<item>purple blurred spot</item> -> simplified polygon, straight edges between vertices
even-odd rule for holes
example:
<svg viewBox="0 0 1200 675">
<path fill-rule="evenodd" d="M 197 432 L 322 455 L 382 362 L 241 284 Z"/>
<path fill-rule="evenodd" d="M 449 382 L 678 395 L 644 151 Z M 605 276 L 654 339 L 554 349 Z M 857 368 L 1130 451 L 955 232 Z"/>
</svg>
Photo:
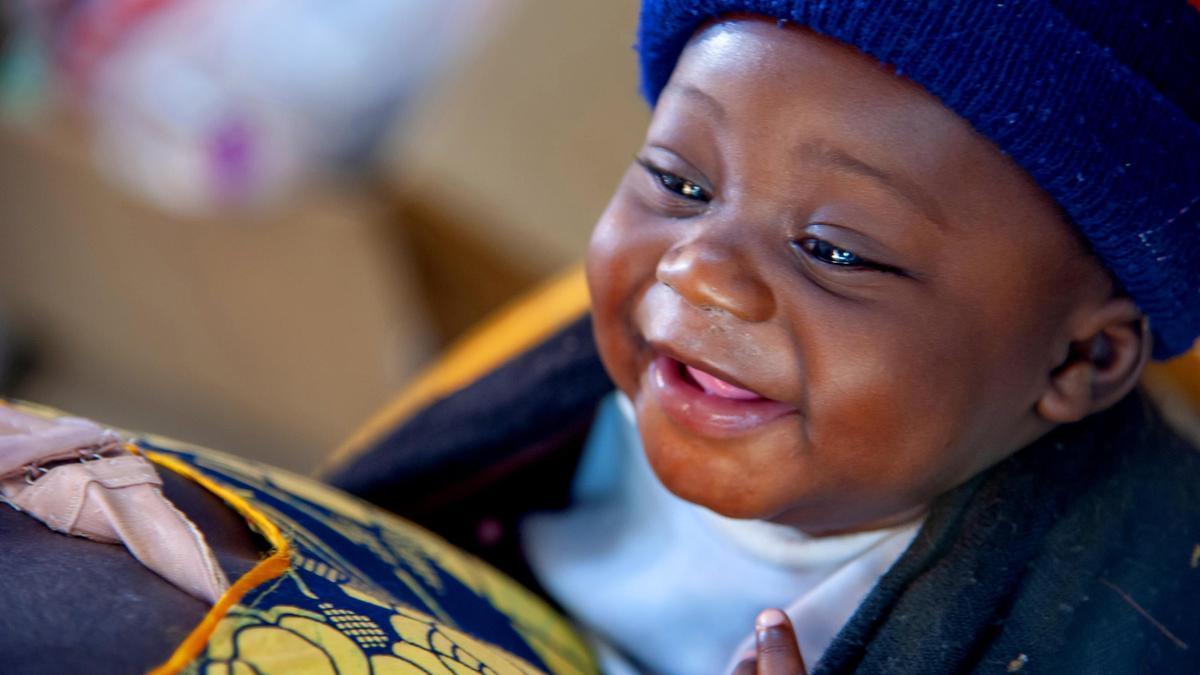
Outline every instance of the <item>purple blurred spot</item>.
<svg viewBox="0 0 1200 675">
<path fill-rule="evenodd" d="M 494 546 L 500 541 L 504 533 L 504 528 L 501 522 L 497 519 L 493 517 L 485 517 L 478 523 L 477 527 L 476 536 L 479 543 L 485 546 Z"/>
<path fill-rule="evenodd" d="M 250 196 L 254 153 L 254 142 L 253 135 L 249 127 L 243 120 L 235 118 L 227 121 L 217 127 L 212 134 L 209 143 L 209 162 L 215 194 L 220 201 L 229 202 L 243 201 Z"/>
</svg>

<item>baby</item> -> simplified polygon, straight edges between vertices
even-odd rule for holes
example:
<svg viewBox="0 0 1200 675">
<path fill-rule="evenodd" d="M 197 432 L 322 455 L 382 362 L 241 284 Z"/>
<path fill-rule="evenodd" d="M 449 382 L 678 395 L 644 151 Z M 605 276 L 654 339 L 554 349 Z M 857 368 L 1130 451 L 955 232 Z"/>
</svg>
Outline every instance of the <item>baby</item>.
<svg viewBox="0 0 1200 675">
<path fill-rule="evenodd" d="M 1091 3 L 1057 1 L 913 3 L 645 0 L 639 37 L 645 93 L 655 109 L 645 140 L 595 229 L 586 264 L 594 336 L 580 322 L 425 410 L 339 470 L 334 482 L 437 528 L 544 591 L 590 632 L 607 668 L 667 672 L 961 672 L 1195 672 L 1200 665 L 1200 625 L 1190 611 L 1200 597 L 1200 457 L 1162 424 L 1135 389 L 1145 363 L 1187 351 L 1200 330 L 1200 12 L 1181 0 Z"/>
</svg>

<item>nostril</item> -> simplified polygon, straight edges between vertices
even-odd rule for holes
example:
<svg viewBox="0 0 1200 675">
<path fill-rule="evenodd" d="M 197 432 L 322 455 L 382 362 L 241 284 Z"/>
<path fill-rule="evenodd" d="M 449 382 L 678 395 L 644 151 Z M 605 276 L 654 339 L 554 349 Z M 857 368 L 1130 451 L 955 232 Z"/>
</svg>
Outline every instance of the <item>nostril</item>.
<svg viewBox="0 0 1200 675">
<path fill-rule="evenodd" d="M 771 289 L 737 249 L 721 242 L 703 238 L 675 246 L 662 255 L 656 270 L 656 279 L 694 308 L 715 315 L 730 315 L 742 320 L 754 322 L 766 320 L 774 313 L 774 301 Z"/>
</svg>

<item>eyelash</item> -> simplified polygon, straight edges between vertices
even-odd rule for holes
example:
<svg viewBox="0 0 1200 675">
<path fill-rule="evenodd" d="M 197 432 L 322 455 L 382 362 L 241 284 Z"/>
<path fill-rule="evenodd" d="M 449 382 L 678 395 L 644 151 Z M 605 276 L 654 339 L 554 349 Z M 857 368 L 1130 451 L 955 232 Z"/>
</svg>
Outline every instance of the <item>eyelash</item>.
<svg viewBox="0 0 1200 675">
<path fill-rule="evenodd" d="M 707 203 L 711 201 L 712 197 L 705 189 L 695 182 L 659 168 L 647 160 L 640 158 L 636 158 L 637 163 L 643 167 L 664 189 L 679 197 L 691 201 L 702 203 Z"/>
<path fill-rule="evenodd" d="M 813 259 L 823 264 L 850 270 L 875 271 L 907 276 L 904 272 L 899 269 L 888 265 L 872 262 L 859 256 L 852 251 L 837 246 L 827 241 L 812 236 L 791 242 L 794 246 Z"/>
</svg>

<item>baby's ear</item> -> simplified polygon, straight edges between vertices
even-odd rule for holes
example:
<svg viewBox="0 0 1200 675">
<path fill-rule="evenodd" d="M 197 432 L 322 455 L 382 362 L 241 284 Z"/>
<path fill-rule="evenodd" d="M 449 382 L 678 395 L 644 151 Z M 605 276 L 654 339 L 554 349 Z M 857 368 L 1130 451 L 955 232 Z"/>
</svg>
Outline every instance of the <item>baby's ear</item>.
<svg viewBox="0 0 1200 675">
<path fill-rule="evenodd" d="M 1049 384 L 1036 405 L 1039 416 L 1053 423 L 1067 423 L 1077 421 L 1092 413 L 1108 408 L 1126 395 L 1137 383 L 1151 351 L 1151 339 L 1147 322 L 1131 299 L 1124 297 L 1113 297 L 1082 318 L 1075 330 L 1066 358 L 1049 373 Z"/>
</svg>

